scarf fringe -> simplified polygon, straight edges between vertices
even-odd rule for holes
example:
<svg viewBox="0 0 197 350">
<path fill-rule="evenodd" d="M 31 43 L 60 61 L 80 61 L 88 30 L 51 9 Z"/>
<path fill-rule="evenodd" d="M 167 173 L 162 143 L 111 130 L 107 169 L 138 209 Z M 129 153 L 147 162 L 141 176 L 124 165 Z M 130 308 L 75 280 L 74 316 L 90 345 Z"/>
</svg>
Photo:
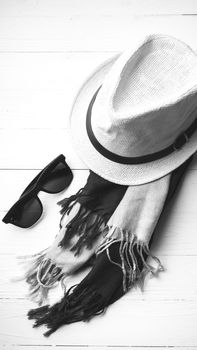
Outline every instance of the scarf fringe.
<svg viewBox="0 0 197 350">
<path fill-rule="evenodd" d="M 90 250 L 97 239 L 102 233 L 108 219 L 108 214 L 99 215 L 97 210 L 90 210 L 80 204 L 80 207 L 77 213 L 72 220 L 70 220 L 66 226 L 65 235 L 59 243 L 60 247 L 65 248 L 69 246 L 70 242 L 73 237 L 78 236 L 79 238 L 77 241 L 70 249 L 74 254 L 75 256 L 79 255 L 84 247 Z M 74 206 L 78 203 L 78 199 L 83 196 L 81 188 L 76 194 L 68 198 L 65 198 L 56 204 L 63 206 L 60 212 L 63 215 L 60 221 L 60 228 L 61 226 L 61 222 L 65 214 L 69 215 L 70 212 Z M 94 198 L 89 197 L 89 206 L 91 201 L 94 201 Z"/>
<path fill-rule="evenodd" d="M 47 250 L 34 255 L 22 257 L 19 257 L 23 259 L 22 263 L 26 265 L 27 272 L 23 276 L 23 278 L 29 286 L 29 291 L 27 297 L 31 300 L 35 302 L 39 305 L 42 305 L 44 301 L 46 301 L 48 297 L 49 290 L 56 287 L 59 282 L 64 286 L 64 280 L 66 276 L 63 274 L 61 268 L 59 267 L 48 258 L 46 256 Z"/>
<path fill-rule="evenodd" d="M 76 194 L 69 196 L 71 197 L 65 198 L 63 199 L 56 203 L 62 207 L 62 209 L 60 210 L 60 214 L 62 214 L 62 215 L 66 213 L 69 214 L 69 213 L 77 200 L 82 196 L 82 192 L 83 188 L 81 188 Z"/>
<path fill-rule="evenodd" d="M 49 291 L 52 288 L 56 287 L 59 282 L 64 286 L 64 281 L 67 276 L 66 274 L 62 273 L 62 269 L 51 259 L 47 256 L 49 248 L 41 252 L 30 256 L 23 257 L 23 263 L 26 263 L 26 269 L 27 271 L 23 277 L 29 286 L 29 292 L 27 296 L 31 300 L 41 305 L 47 300 Z M 82 252 L 83 248 L 92 249 L 93 245 L 101 234 L 103 235 L 103 230 L 106 221 L 105 214 L 102 218 L 95 212 L 89 210 L 82 206 L 80 206 L 78 211 L 74 218 L 67 223 L 63 237 L 57 245 L 63 249 L 67 247 L 76 257 Z M 76 194 L 68 198 L 61 200 L 58 204 L 62 206 L 61 213 L 68 215 L 78 200 L 82 195 L 82 188 Z M 70 244 L 70 240 L 78 235 L 77 242 L 75 239 L 75 243 Z M 61 220 L 60 225 L 61 227 Z"/>
<path fill-rule="evenodd" d="M 160 271 L 164 271 L 164 268 L 158 258 L 152 254 L 150 250 L 147 242 L 140 241 L 135 234 L 121 229 L 122 228 L 110 226 L 108 228 L 108 232 L 103 243 L 100 245 L 96 251 L 96 256 L 106 250 L 107 255 L 110 262 L 120 267 L 122 271 L 123 275 L 123 290 L 125 294 L 130 288 L 134 286 L 138 286 L 143 289 L 145 279 L 148 274 L 152 276 L 157 276 Z M 109 247 L 115 242 L 120 242 L 119 254 L 121 262 L 114 261 L 110 255 Z M 156 267 L 147 262 L 147 260 L 150 256 L 156 263 Z"/>
<path fill-rule="evenodd" d="M 28 313 L 28 319 L 34 319 L 35 321 L 33 327 L 37 327 L 41 325 L 46 325 L 49 330 L 43 334 L 46 336 L 50 335 L 63 325 L 81 321 L 88 321 L 94 316 L 103 313 L 105 309 L 105 305 L 104 301 L 102 297 L 92 286 L 88 286 L 82 287 L 78 284 L 71 287 L 65 294 L 61 301 L 57 303 L 52 306 L 47 305 L 42 307 L 31 310 Z"/>
<path fill-rule="evenodd" d="M 61 283 L 64 288 L 64 281 L 67 276 L 66 274 L 62 273 L 62 269 L 56 265 L 55 261 L 52 261 L 47 255 L 49 248 L 48 248 L 38 253 L 30 256 L 20 257 L 23 258 L 23 265 L 25 262 L 27 271 L 23 277 L 29 286 L 29 292 L 27 296 L 31 300 L 41 305 L 47 300 L 49 291 L 52 288 L 56 287 L 58 283 Z M 57 245 L 63 249 L 68 246 L 68 249 L 73 252 L 75 256 L 79 255 L 84 247 L 91 249 L 101 233 L 103 234 L 103 229 L 107 220 L 106 215 L 100 216 L 94 211 L 90 211 L 80 204 L 79 210 L 72 220 L 69 221 L 65 228 L 65 232 L 63 237 Z M 61 212 L 62 216 L 60 223 L 61 228 L 61 222 L 65 214 L 69 215 L 70 212 L 74 206 L 82 196 L 88 198 L 89 205 L 94 199 L 90 196 L 88 196 L 83 193 L 83 189 L 81 189 L 75 194 L 56 203 L 62 206 Z M 74 244 L 70 245 L 70 240 L 78 235 L 78 239 Z"/>
</svg>

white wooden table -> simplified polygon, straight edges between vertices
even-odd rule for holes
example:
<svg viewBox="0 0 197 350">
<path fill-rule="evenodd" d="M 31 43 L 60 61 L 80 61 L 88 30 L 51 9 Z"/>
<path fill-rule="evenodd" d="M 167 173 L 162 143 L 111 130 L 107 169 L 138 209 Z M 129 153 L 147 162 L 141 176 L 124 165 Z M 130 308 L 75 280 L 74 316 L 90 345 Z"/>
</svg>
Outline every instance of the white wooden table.
<svg viewBox="0 0 197 350">
<path fill-rule="evenodd" d="M 61 153 L 65 155 L 69 164 L 74 170 L 74 180 L 68 191 L 55 195 L 39 194 L 44 206 L 44 212 L 42 220 L 32 228 L 23 230 L 0 222 L 0 349 L 18 350 L 37 349 L 41 350 L 56 349 L 117 349 L 157 349 L 197 349 L 197 237 L 196 226 L 197 204 L 197 156 L 193 161 L 182 185 L 159 228 L 158 237 L 154 245 L 154 252 L 161 260 L 166 269 L 158 278 L 147 280 L 144 293 L 134 289 L 109 308 L 106 314 L 95 318 L 88 323 L 79 323 L 63 327 L 49 338 L 43 337 L 44 328 L 34 329 L 26 316 L 27 311 L 35 305 L 26 299 L 27 287 L 23 282 L 13 283 L 10 278 L 21 274 L 21 267 L 16 264 L 16 256 L 37 252 L 48 246 L 53 240 L 58 230 L 60 216 L 56 202 L 80 188 L 85 182 L 88 172 L 73 150 L 66 136 L 66 121 L 74 96 L 85 78 L 100 63 L 133 43 L 142 35 L 156 32 L 172 34 L 186 41 L 197 51 L 197 1 L 193 0 L 25 0 L 0 0 L 0 209 L 2 218 L 10 207 L 18 198 L 25 187 L 36 174 L 50 161 Z"/>
</svg>

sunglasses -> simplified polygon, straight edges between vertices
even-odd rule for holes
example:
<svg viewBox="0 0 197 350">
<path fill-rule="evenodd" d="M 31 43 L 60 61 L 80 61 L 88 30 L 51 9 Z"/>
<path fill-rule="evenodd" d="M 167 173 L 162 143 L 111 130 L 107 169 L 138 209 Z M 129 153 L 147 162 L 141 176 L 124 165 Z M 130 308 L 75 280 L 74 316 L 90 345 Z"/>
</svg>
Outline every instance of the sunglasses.
<svg viewBox="0 0 197 350">
<path fill-rule="evenodd" d="M 32 226 L 41 216 L 43 212 L 43 207 L 41 202 L 37 195 L 39 191 L 43 191 L 51 194 L 60 192 L 69 186 L 73 178 L 73 175 L 71 170 L 67 164 L 64 155 L 61 154 L 47 165 L 30 183 L 25 189 L 21 195 L 19 199 L 10 209 L 7 213 L 2 220 L 5 224 L 10 223 L 14 225 L 18 226 L 22 228 L 27 228 Z"/>
</svg>

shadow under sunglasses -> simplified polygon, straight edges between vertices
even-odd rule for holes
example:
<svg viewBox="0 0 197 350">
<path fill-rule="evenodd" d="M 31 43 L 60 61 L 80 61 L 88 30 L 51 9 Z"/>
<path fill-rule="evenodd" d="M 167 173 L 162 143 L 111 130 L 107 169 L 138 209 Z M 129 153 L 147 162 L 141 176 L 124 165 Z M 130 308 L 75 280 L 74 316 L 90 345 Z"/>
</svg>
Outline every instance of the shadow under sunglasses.
<svg viewBox="0 0 197 350">
<path fill-rule="evenodd" d="M 5 224 L 10 223 L 14 225 L 18 226 L 22 228 L 26 228 L 30 227 L 38 221 L 41 216 L 43 212 L 43 207 L 41 202 L 37 195 L 39 191 L 43 191 L 51 194 L 58 193 L 62 191 L 69 186 L 73 178 L 73 174 L 71 170 L 67 164 L 65 160 L 65 156 L 61 154 L 48 164 L 30 183 L 25 189 L 21 195 L 19 199 L 9 210 L 2 220 Z"/>
</svg>

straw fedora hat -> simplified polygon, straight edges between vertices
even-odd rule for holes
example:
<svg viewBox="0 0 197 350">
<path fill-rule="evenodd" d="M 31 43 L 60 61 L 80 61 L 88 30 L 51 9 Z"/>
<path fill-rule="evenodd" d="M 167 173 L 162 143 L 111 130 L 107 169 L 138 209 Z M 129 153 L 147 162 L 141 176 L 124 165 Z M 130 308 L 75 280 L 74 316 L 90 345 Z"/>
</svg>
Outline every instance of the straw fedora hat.
<svg viewBox="0 0 197 350">
<path fill-rule="evenodd" d="M 79 156 L 92 171 L 112 182 L 125 185 L 137 185 L 153 181 L 169 173 L 186 161 L 197 149 L 197 54 L 185 43 L 169 35 L 155 34 L 148 36 L 135 46 L 113 57 L 98 67 L 86 80 L 78 93 L 72 107 L 69 122 L 72 141 Z"/>
</svg>

